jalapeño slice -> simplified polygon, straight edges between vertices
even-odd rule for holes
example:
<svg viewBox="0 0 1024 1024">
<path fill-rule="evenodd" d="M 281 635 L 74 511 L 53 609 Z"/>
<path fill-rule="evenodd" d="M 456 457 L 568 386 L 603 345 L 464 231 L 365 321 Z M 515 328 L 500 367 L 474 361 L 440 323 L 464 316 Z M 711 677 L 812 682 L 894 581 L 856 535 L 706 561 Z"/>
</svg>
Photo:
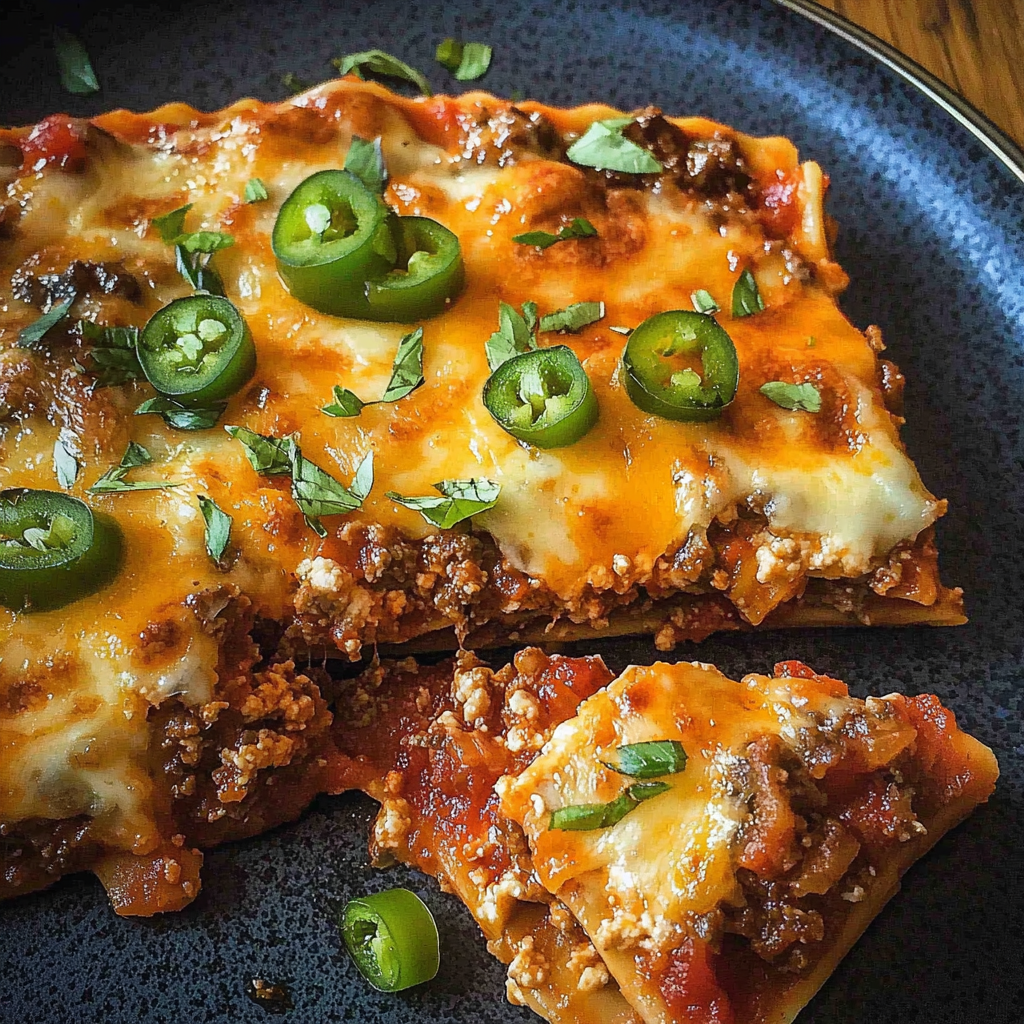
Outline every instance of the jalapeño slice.
<svg viewBox="0 0 1024 1024">
<path fill-rule="evenodd" d="M 654 315 L 641 323 L 629 336 L 622 358 L 627 392 L 633 403 L 643 410 L 669 419 L 685 421 L 706 421 L 716 418 L 733 399 L 738 385 L 739 369 L 735 347 L 730 337 L 711 315 L 683 310 L 675 310 Z M 699 356 L 702 373 L 687 364 Z"/>
<path fill-rule="evenodd" d="M 367 298 L 372 319 L 406 323 L 415 322 L 443 311 L 448 301 L 459 293 L 464 283 L 464 270 L 458 237 L 436 221 L 421 217 L 397 217 L 392 221 L 392 232 L 396 244 L 398 265 L 382 278 L 367 282 Z"/>
<path fill-rule="evenodd" d="M 366 281 L 382 277 L 395 265 L 397 254 L 389 223 L 390 211 L 380 198 L 353 174 L 343 170 L 327 170 L 313 174 L 298 185 L 281 207 L 272 234 L 272 246 L 279 272 L 294 297 L 319 311 L 334 315 L 381 319 L 374 316 L 366 296 Z"/>
<path fill-rule="evenodd" d="M 0 604 L 15 611 L 38 611 L 59 608 L 106 586 L 119 572 L 122 553 L 122 534 L 114 520 L 92 509 L 79 499 L 58 492 L 15 488 L 0 491 Z"/>
<path fill-rule="evenodd" d="M 230 397 L 254 374 L 256 363 L 256 353 L 248 326 L 234 305 L 223 297 L 205 294 L 177 299 L 154 314 L 142 332 L 137 348 L 140 363 L 148 380 L 159 393 L 189 407 L 203 407 Z"/>
<path fill-rule="evenodd" d="M 343 910 L 341 924 L 343 939 L 358 969 L 374 988 L 386 992 L 397 992 L 430 980 L 436 975 L 439 967 L 439 942 L 436 924 L 429 910 L 418 896 L 407 889 L 397 888 L 350 901 Z"/>
<path fill-rule="evenodd" d="M 591 429 L 598 417 L 598 405 L 587 375 L 575 353 L 565 345 L 526 352 L 507 360 L 494 371 L 484 386 L 483 403 L 499 425 L 513 436 L 539 448 L 563 447 L 575 443 Z"/>
</svg>

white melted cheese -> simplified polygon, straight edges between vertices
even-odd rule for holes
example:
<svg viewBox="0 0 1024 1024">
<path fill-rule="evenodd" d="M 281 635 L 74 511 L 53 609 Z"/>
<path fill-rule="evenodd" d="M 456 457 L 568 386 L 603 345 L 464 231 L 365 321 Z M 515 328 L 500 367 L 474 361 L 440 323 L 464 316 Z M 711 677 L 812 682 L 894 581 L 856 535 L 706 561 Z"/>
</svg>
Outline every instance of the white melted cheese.
<svg viewBox="0 0 1024 1024">
<path fill-rule="evenodd" d="M 609 686 L 581 704 L 576 718 L 561 724 L 536 760 L 502 794 L 504 811 L 525 827 L 539 878 L 553 894 L 572 892 L 572 906 L 592 935 L 606 918 L 635 923 L 655 949 L 674 938 L 676 928 L 694 915 L 706 914 L 721 905 L 740 905 L 743 896 L 736 877 L 739 830 L 748 817 L 747 798 L 730 772 L 753 739 L 774 734 L 794 744 L 801 730 L 821 728 L 822 721 L 837 720 L 853 701 L 816 692 L 810 700 L 799 683 L 756 676 L 733 683 L 710 665 L 684 664 L 629 668 Z M 671 789 L 640 804 L 614 826 L 588 831 L 550 830 L 550 814 L 561 807 L 613 801 L 630 782 L 601 763 L 614 760 L 618 746 L 657 740 L 678 740 L 688 755 L 684 771 L 662 779 Z"/>
</svg>

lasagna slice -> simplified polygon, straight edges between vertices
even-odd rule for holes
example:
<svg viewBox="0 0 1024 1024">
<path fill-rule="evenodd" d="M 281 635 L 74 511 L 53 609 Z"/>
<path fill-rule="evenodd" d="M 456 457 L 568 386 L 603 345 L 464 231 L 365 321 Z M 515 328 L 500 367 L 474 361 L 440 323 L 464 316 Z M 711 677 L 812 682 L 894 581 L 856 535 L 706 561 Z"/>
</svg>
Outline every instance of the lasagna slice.
<svg viewBox="0 0 1024 1024">
<path fill-rule="evenodd" d="M 734 683 L 708 664 L 634 666 L 581 705 L 575 717 L 559 726 L 539 756 L 518 777 L 502 780 L 502 809 L 527 832 L 534 869 L 546 890 L 572 910 L 625 995 L 646 1024 L 765 1024 L 792 1021 L 894 892 L 904 871 L 992 792 L 998 770 L 991 750 L 958 729 L 952 714 L 932 696 L 854 699 L 839 681 L 815 674 L 797 661 L 778 664 L 774 678 L 752 674 Z"/>
<path fill-rule="evenodd" d="M 494 784 L 506 773 L 525 769 L 557 724 L 575 715 L 578 704 L 613 678 L 599 658 L 549 657 L 536 648 L 517 654 L 514 663 L 495 672 L 468 653 L 431 668 L 418 666 L 412 659 L 365 672 L 339 696 L 336 741 L 341 756 L 331 770 L 336 788 L 360 788 L 382 803 L 369 843 L 374 860 L 381 867 L 396 859 L 433 875 L 444 890 L 455 893 L 473 914 L 493 954 L 509 966 L 508 996 L 514 1003 L 527 1005 L 553 1024 L 641 1024 L 572 914 L 538 883 L 521 828 L 501 814 Z"/>
</svg>

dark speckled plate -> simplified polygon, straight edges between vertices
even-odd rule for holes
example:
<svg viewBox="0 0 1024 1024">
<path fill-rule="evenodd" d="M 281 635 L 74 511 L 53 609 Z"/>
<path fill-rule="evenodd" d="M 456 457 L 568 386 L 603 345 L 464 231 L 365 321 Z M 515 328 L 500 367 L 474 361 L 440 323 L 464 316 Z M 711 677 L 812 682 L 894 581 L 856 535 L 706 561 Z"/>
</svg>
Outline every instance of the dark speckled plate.
<svg viewBox="0 0 1024 1024">
<path fill-rule="evenodd" d="M 945 580 L 965 587 L 971 624 L 958 630 L 860 630 L 725 637 L 679 653 L 718 663 L 727 672 L 768 669 L 779 657 L 796 657 L 850 682 L 856 692 L 933 691 L 954 708 L 962 724 L 995 748 L 1004 772 L 995 798 L 908 874 L 902 894 L 882 914 L 803 1016 L 803 1023 L 1002 1024 L 1024 1020 L 1024 741 L 1021 735 L 1024 628 L 1024 184 L 999 156 L 1013 151 L 978 122 L 964 121 L 883 61 L 832 31 L 764 0 L 505 4 L 485 2 L 348 2 L 76 5 L 64 18 L 86 40 L 105 90 L 98 97 L 74 98 L 60 92 L 44 29 L 53 11 L 9 1 L 0 14 L 0 122 L 28 122 L 61 108 L 85 115 L 118 105 L 142 110 L 178 98 L 212 109 L 247 93 L 276 99 L 286 70 L 312 81 L 329 74 L 329 57 L 377 45 L 429 70 L 436 86 L 451 84 L 431 59 L 435 43 L 448 34 L 495 43 L 495 65 L 483 84 L 500 95 L 515 89 L 555 105 L 606 99 L 626 109 L 654 101 L 669 112 L 705 114 L 755 134 L 786 133 L 832 175 L 831 209 L 842 225 L 837 255 L 853 278 L 843 306 L 857 325 L 880 324 L 908 380 L 906 441 L 931 489 L 951 502 L 939 531 Z M 250 1021 L 265 1014 L 244 998 L 245 981 L 254 976 L 288 980 L 296 1007 L 285 1019 L 295 1024 L 528 1021 L 532 1015 L 503 1002 L 503 969 L 488 957 L 467 913 L 431 882 L 401 870 L 371 872 L 365 855 L 370 802 L 348 797 L 321 800 L 296 824 L 208 855 L 201 898 L 181 914 L 147 921 L 116 918 L 96 881 L 82 876 L 0 908 L 0 1020 L 28 1024 Z M 370 992 L 339 947 L 328 903 L 398 883 L 420 892 L 439 918 L 443 939 L 441 975 L 428 986 L 395 997 Z M 657 657 L 647 641 L 595 643 L 614 668 Z"/>
</svg>

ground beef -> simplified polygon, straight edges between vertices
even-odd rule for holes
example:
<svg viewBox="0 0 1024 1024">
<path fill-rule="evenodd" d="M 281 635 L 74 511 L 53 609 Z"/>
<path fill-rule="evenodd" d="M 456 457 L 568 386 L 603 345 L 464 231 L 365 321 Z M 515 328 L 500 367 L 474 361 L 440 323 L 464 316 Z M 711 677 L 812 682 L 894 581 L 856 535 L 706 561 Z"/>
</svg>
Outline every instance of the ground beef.
<svg viewBox="0 0 1024 1024">
<path fill-rule="evenodd" d="M 297 672 L 292 662 L 283 662 L 261 671 L 220 680 L 211 702 L 197 709 L 169 700 L 151 713 L 150 722 L 159 739 L 154 745 L 155 773 L 168 781 L 173 802 L 172 813 L 176 830 L 201 847 L 258 833 L 297 816 L 317 793 L 326 788 L 323 770 L 331 744 L 329 730 L 333 717 L 317 683 L 309 674 Z"/>
<path fill-rule="evenodd" d="M 458 118 L 460 129 L 460 151 L 463 158 L 478 164 L 495 164 L 500 167 L 514 164 L 525 153 L 560 161 L 564 156 L 565 146 L 555 127 L 539 112 L 527 113 L 514 106 L 502 107 L 494 111 L 482 105 L 475 113 L 460 112 Z"/>
<path fill-rule="evenodd" d="M 775 962 L 789 950 L 789 955 L 780 965 L 785 969 L 801 970 L 809 962 L 808 951 L 800 947 L 812 946 L 822 940 L 825 934 L 824 920 L 820 911 L 811 906 L 811 898 L 795 899 L 784 882 L 763 879 L 750 870 L 739 869 L 738 877 L 746 898 L 745 906 L 725 916 L 724 925 L 726 932 L 738 935 L 748 940 L 753 951 L 764 960 Z"/>
<path fill-rule="evenodd" d="M 62 875 L 88 868 L 100 853 L 100 847 L 90 836 L 91 820 L 84 815 L 55 822 L 44 819 L 26 819 L 11 825 L 0 822 L 0 900 L 21 893 L 48 886 Z"/>
<path fill-rule="evenodd" d="M 673 181 L 681 190 L 696 193 L 709 198 L 722 199 L 729 195 L 741 197 L 748 192 L 752 179 L 748 173 L 736 140 L 718 131 L 709 137 L 692 137 L 664 117 L 657 107 L 648 107 L 637 116 L 634 122 L 622 131 L 626 137 L 649 151 L 665 168 L 662 173 L 640 175 L 609 171 L 593 172 L 611 187 L 624 188 L 648 187 L 663 177 Z"/>
<path fill-rule="evenodd" d="M 12 293 L 15 298 L 38 307 L 45 312 L 74 295 L 116 295 L 135 303 L 141 296 L 140 285 L 135 276 L 128 272 L 121 262 L 94 262 L 74 260 L 61 273 L 39 273 L 30 265 L 24 264 L 14 272 L 11 279 Z"/>
</svg>

